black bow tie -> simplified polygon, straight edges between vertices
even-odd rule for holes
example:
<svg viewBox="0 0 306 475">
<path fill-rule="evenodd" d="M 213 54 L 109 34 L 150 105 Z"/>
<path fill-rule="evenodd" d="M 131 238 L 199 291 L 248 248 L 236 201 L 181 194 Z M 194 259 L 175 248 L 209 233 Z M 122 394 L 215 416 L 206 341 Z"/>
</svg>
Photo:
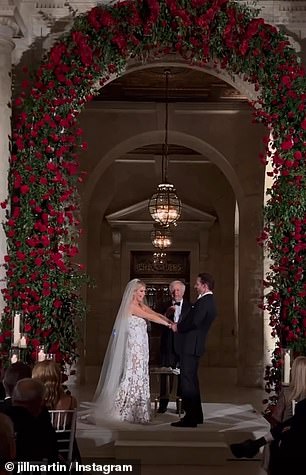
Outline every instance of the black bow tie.
<svg viewBox="0 0 306 475">
<path fill-rule="evenodd" d="M 181 302 L 174 302 L 173 306 L 174 305 L 176 305 L 180 306 L 181 304 Z"/>
</svg>

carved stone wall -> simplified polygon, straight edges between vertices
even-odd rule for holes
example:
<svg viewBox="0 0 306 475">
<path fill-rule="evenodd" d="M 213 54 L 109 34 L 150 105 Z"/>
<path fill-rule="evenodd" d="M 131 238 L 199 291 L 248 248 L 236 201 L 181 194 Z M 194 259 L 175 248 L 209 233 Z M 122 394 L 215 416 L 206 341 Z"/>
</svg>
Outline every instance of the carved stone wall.
<svg viewBox="0 0 306 475">
<path fill-rule="evenodd" d="M 14 21 L 18 26 L 14 36 L 15 45 L 14 60 L 15 65 L 19 62 L 24 52 L 28 50 L 36 39 L 42 39 L 44 48 L 48 49 L 58 36 L 70 27 L 73 21 L 73 16 L 91 9 L 95 5 L 103 3 L 109 3 L 108 1 L 76 0 L 2 0 L 0 7 L 0 16 L 7 21 L 14 17 Z M 256 7 L 261 9 L 260 15 L 268 22 L 275 25 L 286 28 L 286 31 L 294 36 L 293 41 L 297 49 L 301 48 L 298 42 L 306 37 L 306 1 L 302 0 L 298 0 L 286 1 L 287 0 L 264 1 L 258 0 Z"/>
</svg>

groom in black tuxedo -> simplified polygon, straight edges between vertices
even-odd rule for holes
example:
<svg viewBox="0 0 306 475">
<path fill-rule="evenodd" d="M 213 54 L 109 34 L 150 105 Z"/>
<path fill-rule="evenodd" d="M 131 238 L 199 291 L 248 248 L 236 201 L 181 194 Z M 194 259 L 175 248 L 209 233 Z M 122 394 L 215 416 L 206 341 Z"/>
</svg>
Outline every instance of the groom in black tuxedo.
<svg viewBox="0 0 306 475">
<path fill-rule="evenodd" d="M 200 391 L 198 377 L 198 369 L 200 357 L 205 352 L 205 342 L 211 324 L 216 317 L 216 308 L 213 294 L 214 284 L 214 279 L 209 273 L 200 273 L 196 279 L 195 288 L 198 294 L 198 298 L 185 317 L 180 322 L 172 324 L 172 330 L 181 336 L 180 368 L 181 372 L 181 386 L 183 402 L 183 406 L 186 413 L 184 418 L 177 422 L 170 424 L 176 427 L 195 427 L 199 424 L 203 424 L 203 416 Z"/>
<path fill-rule="evenodd" d="M 160 312 L 163 314 L 173 322 L 177 323 L 181 321 L 191 308 L 191 304 L 184 298 L 185 288 L 185 284 L 178 280 L 174 280 L 169 285 L 169 289 L 172 299 L 164 305 Z M 164 326 L 162 329 L 160 349 L 160 365 L 164 367 L 179 368 L 179 358 L 181 351 L 181 335 L 173 332 Z M 160 400 L 158 412 L 162 413 L 166 412 L 169 400 L 169 393 L 171 393 L 174 378 L 172 374 L 171 376 L 160 374 Z M 178 373 L 177 378 L 177 398 L 181 398 L 181 391 L 180 376 Z M 178 411 L 178 403 L 177 405 L 177 413 Z"/>
</svg>

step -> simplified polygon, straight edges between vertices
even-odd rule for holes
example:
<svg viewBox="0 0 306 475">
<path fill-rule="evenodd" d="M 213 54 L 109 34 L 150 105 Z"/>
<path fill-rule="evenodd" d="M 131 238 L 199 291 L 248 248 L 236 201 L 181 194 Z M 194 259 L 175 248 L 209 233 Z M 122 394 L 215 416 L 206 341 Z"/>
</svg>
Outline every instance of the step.
<svg viewBox="0 0 306 475">
<path fill-rule="evenodd" d="M 225 465 L 226 461 L 230 455 L 228 445 L 222 442 L 178 441 L 137 440 L 117 440 L 115 443 L 115 459 L 132 460 L 130 459 L 139 460 L 141 464 L 172 465 L 182 464 L 183 465 L 199 465 L 210 466 Z"/>
<path fill-rule="evenodd" d="M 97 445 L 94 440 L 87 439 L 83 438 L 78 438 L 77 436 L 77 441 L 80 452 L 83 455 L 81 456 L 86 458 L 91 457 L 95 459 L 98 458 L 115 458 L 115 450 L 114 443 L 112 442 L 108 444 L 101 445 Z"/>
<path fill-rule="evenodd" d="M 200 425 L 196 428 L 179 428 L 171 427 L 168 423 L 163 427 L 158 427 L 160 428 L 153 427 L 145 431 L 129 430 L 119 430 L 116 439 L 120 441 L 128 441 L 132 440 L 137 441 L 158 441 L 162 444 L 167 441 L 174 442 L 224 442 L 224 433 L 220 432 L 217 432 L 215 426 L 207 427 L 207 425 Z"/>
</svg>

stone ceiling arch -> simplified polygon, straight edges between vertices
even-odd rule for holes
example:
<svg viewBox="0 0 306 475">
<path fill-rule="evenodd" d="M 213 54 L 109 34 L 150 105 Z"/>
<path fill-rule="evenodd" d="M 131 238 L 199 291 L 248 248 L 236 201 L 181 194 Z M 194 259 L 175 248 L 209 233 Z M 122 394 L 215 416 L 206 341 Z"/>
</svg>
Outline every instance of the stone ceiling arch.
<svg viewBox="0 0 306 475">
<path fill-rule="evenodd" d="M 104 173 L 117 157 L 121 156 L 137 148 L 152 144 L 158 144 L 163 142 L 164 138 L 164 132 L 159 130 L 154 131 L 149 131 L 129 138 L 121 142 L 106 153 L 88 177 L 82 196 L 82 209 L 83 217 L 86 219 L 88 207 L 93 193 L 96 187 Z M 203 155 L 219 168 L 229 182 L 235 194 L 238 205 L 244 197 L 244 192 L 234 169 L 225 156 L 214 147 L 197 137 L 185 133 L 169 130 L 169 143 L 171 143 L 187 147 Z"/>
<path fill-rule="evenodd" d="M 153 68 L 158 68 L 163 67 L 167 68 L 184 67 L 203 73 L 207 73 L 220 79 L 227 83 L 239 91 L 242 95 L 247 97 L 249 101 L 254 101 L 258 98 L 258 94 L 255 90 L 254 84 L 246 81 L 240 76 L 236 74 L 230 74 L 227 69 L 218 69 L 210 62 L 202 66 L 192 65 L 188 64 L 183 58 L 166 57 L 161 60 L 151 62 L 149 61 L 145 64 L 132 61 L 128 62 L 126 70 L 121 76 L 137 71 Z M 107 84 L 117 79 L 117 76 L 110 78 Z"/>
</svg>

